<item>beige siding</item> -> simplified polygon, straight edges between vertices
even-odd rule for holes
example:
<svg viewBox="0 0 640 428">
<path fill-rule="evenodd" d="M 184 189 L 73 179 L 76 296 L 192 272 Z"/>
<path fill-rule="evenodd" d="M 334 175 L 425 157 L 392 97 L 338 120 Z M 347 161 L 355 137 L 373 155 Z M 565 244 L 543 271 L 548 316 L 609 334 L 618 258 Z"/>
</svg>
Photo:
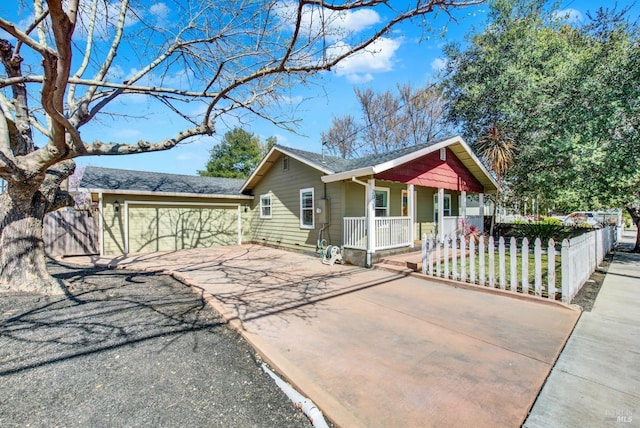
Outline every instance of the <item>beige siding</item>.
<svg viewBox="0 0 640 428">
<path fill-rule="evenodd" d="M 184 198 L 153 196 L 121 195 L 104 195 L 102 207 L 103 211 L 103 235 L 104 255 L 123 254 L 125 250 L 125 202 L 129 202 L 128 230 L 129 242 L 129 253 L 157 251 L 233 244 L 237 243 L 237 224 L 238 206 L 248 205 L 251 201 L 209 198 Z M 242 241 L 248 241 L 249 214 L 241 207 L 242 231 Z M 120 203 L 119 212 L 115 213 L 114 206 L 115 199 Z"/>
<path fill-rule="evenodd" d="M 145 205 L 136 204 L 129 206 L 129 252 L 134 253 L 208 247 L 224 245 L 238 244 L 238 207 L 214 207 Z"/>
</svg>

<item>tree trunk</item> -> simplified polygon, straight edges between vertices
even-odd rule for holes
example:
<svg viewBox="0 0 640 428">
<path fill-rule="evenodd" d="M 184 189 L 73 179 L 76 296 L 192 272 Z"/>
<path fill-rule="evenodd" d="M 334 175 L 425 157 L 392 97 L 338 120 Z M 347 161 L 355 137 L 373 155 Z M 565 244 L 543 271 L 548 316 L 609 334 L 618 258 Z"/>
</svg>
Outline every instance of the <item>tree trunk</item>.
<svg viewBox="0 0 640 428">
<path fill-rule="evenodd" d="M 640 253 L 640 232 L 639 234 L 640 228 L 640 206 L 628 204 L 626 207 L 627 212 L 629 213 L 636 227 L 636 242 L 634 247 L 632 251 L 636 253 Z"/>
<path fill-rule="evenodd" d="M 61 281 L 55 279 L 47 272 L 43 235 L 43 220 L 49 204 L 39 191 L 31 195 L 30 200 L 17 200 L 15 192 L 8 192 L 0 196 L 0 249 L 0 290 L 11 291 L 31 292 L 49 295 L 64 294 L 65 289 Z"/>
</svg>

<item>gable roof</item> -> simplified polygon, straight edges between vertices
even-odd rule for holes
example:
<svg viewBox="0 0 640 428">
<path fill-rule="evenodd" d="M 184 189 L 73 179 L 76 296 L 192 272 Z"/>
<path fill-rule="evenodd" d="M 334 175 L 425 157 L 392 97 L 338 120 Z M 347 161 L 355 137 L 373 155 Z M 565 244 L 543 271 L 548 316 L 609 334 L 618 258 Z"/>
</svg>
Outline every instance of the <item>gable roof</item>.
<svg viewBox="0 0 640 428">
<path fill-rule="evenodd" d="M 369 155 L 356 159 L 344 159 L 278 145 L 274 146 L 261 162 L 242 188 L 243 191 L 253 188 L 279 158 L 282 153 L 320 171 L 325 174 L 322 178 L 324 183 L 346 180 L 356 177 L 374 175 L 399 166 L 417 158 L 447 147 L 457 156 L 465 167 L 474 175 L 488 192 L 497 189 L 497 182 L 460 136 L 456 136 L 399 149 L 386 153 Z"/>
<path fill-rule="evenodd" d="M 245 180 L 216 177 L 208 177 L 128 170 L 88 166 L 85 170 L 79 186 L 92 192 L 116 193 L 121 194 L 157 194 L 205 197 L 210 196 L 232 198 L 252 198 L 240 193 Z"/>
</svg>

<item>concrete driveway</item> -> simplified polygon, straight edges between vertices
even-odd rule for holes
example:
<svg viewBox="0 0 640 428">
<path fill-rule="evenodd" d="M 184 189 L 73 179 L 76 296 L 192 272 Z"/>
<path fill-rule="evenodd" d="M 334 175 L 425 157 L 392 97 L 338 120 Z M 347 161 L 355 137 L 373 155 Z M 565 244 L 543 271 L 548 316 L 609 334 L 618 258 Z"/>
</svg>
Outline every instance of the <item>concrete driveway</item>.
<svg viewBox="0 0 640 428">
<path fill-rule="evenodd" d="M 436 426 L 514 427 L 521 425 L 578 318 L 579 312 L 561 305 L 534 298 L 515 298 L 387 272 L 340 265 L 326 266 L 316 257 L 259 246 L 239 246 L 158 253 L 114 259 L 98 258 L 90 261 L 97 264 L 170 273 L 193 286 L 245 336 L 263 358 L 302 393 L 311 398 L 330 420 L 343 427 Z"/>
</svg>

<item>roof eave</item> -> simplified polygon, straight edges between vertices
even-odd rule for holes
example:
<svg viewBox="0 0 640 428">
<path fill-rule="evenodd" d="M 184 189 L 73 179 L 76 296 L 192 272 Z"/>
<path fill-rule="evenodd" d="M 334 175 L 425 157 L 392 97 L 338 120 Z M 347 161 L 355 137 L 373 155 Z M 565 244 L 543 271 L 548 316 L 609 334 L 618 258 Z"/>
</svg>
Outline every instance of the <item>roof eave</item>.
<svg viewBox="0 0 640 428">
<path fill-rule="evenodd" d="M 148 191 L 136 190 L 114 189 L 92 188 L 79 188 L 79 190 L 87 191 L 90 193 L 96 193 L 120 195 L 154 196 L 175 197 L 187 197 L 209 199 L 236 199 L 251 200 L 255 198 L 251 195 L 235 194 L 214 194 L 206 193 L 208 194 L 180 192 L 168 192 Z"/>
<path fill-rule="evenodd" d="M 373 165 L 368 167 L 362 168 L 323 176 L 321 178 L 324 183 L 328 183 L 346 180 L 349 180 L 353 177 L 360 177 L 374 174 L 374 169 Z"/>
</svg>

